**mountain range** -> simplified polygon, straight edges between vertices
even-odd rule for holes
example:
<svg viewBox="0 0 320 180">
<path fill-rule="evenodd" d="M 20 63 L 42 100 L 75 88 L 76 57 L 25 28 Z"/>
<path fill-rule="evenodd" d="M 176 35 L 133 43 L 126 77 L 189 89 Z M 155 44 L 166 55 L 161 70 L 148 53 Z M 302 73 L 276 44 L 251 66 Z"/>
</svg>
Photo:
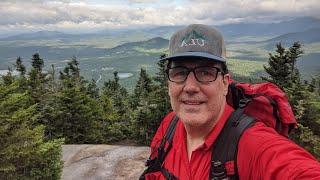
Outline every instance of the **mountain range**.
<svg viewBox="0 0 320 180">
<path fill-rule="evenodd" d="M 301 32 L 312 29 L 320 29 L 320 19 L 312 17 L 302 17 L 287 21 L 283 21 L 276 23 L 242 23 L 213 26 L 211 27 L 215 27 L 221 31 L 223 35 L 229 38 L 237 36 L 275 36 L 290 33 Z M 16 35 L 0 39 L 1 41 L 22 40 L 49 39 L 68 39 L 81 38 L 81 39 L 97 37 L 106 36 L 120 36 L 124 34 L 129 34 L 135 32 L 142 32 L 150 36 L 167 38 L 174 32 L 184 26 L 161 26 L 159 27 L 154 27 L 142 29 L 123 30 L 101 31 L 96 33 L 84 34 L 67 34 L 62 32 L 56 31 L 40 31 L 32 33 L 28 33 Z"/>
<path fill-rule="evenodd" d="M 25 61 L 28 67 L 32 54 L 38 52 L 45 61 L 48 68 L 50 64 L 56 64 L 57 67 L 63 67 L 72 56 L 76 56 L 80 62 L 80 65 L 85 72 L 84 73 L 87 78 L 97 78 L 97 74 L 101 74 L 101 68 L 116 70 L 120 72 L 128 72 L 134 74 L 133 79 L 135 79 L 137 73 L 141 67 L 149 68 L 153 73 L 156 69 L 155 63 L 161 54 L 167 52 L 168 44 L 168 40 L 171 34 L 183 26 L 162 26 L 142 29 L 116 30 L 108 30 L 87 34 L 71 34 L 55 31 L 42 31 L 17 35 L 0 39 L 0 69 L 6 69 L 14 63 L 15 59 L 19 56 Z M 268 58 L 268 53 L 274 51 L 276 43 L 281 43 L 288 47 L 295 41 L 300 41 L 305 49 L 305 54 L 302 58 L 303 63 L 299 63 L 303 71 L 310 75 L 320 72 L 320 19 L 309 17 L 304 17 L 276 23 L 248 23 L 232 24 L 216 26 L 222 33 L 226 39 L 228 58 L 240 60 L 244 60 L 266 62 Z M 105 78 L 112 78 L 112 72 L 105 72 Z M 307 65 L 312 63 L 312 67 Z"/>
<path fill-rule="evenodd" d="M 285 44 L 291 43 L 294 41 L 298 41 L 304 44 L 319 42 L 320 42 L 320 28 L 312 28 L 314 29 L 309 29 L 305 31 L 299 32 L 287 33 L 276 37 L 268 40 L 265 42 L 272 43 L 276 42 L 280 42 L 287 43 Z"/>
</svg>

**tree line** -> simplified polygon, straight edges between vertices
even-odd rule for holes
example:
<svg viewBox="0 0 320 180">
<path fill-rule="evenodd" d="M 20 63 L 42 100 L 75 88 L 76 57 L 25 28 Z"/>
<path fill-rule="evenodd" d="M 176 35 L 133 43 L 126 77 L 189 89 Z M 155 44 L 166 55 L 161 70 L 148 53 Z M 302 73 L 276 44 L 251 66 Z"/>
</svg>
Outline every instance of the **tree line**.
<svg viewBox="0 0 320 180">
<path fill-rule="evenodd" d="M 170 107 L 165 70 L 166 66 L 165 62 L 159 61 L 157 74 L 152 78 L 144 68 L 140 70 L 139 78 L 132 92 L 128 92 L 119 82 L 118 72 L 114 72 L 114 77 L 106 82 L 101 89 L 97 87 L 96 80 L 87 81 L 80 74 L 79 62 L 73 56 L 62 71 L 56 72 L 54 65 L 47 73 L 44 69 L 44 60 L 37 53 L 32 55 L 31 67 L 28 71 L 19 56 L 14 66 L 19 75 L 14 76 L 11 71 L 1 79 L 0 86 L 0 157 L 0 179 L 20 179 L 24 178 L 39 179 L 60 179 L 63 164 L 61 160 L 61 144 L 75 144 L 132 143 L 142 145 L 148 145 L 152 138 L 163 117 L 170 111 Z M 296 42 L 288 50 L 279 43 L 274 54 L 269 53 L 269 61 L 265 68 L 268 76 L 262 77 L 261 81 L 269 81 L 275 83 L 286 92 L 292 105 L 297 119 L 299 123 L 298 128 L 290 137 L 320 159 L 320 77 L 314 77 L 310 82 L 302 80 L 296 65 L 297 60 L 303 54 L 300 43 Z M 160 58 L 166 57 L 163 54 Z M 243 76 L 238 78 L 243 80 Z"/>
</svg>

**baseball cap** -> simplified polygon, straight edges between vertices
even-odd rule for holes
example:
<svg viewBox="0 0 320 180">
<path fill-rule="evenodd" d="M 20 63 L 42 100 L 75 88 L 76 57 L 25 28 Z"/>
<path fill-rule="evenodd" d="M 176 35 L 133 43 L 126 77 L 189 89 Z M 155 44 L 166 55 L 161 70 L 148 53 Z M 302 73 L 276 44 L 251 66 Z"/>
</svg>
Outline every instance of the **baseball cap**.
<svg viewBox="0 0 320 180">
<path fill-rule="evenodd" d="M 192 24 L 183 29 L 178 31 L 173 34 L 169 42 L 169 56 L 160 60 L 172 60 L 184 58 L 204 58 L 222 62 L 226 62 L 226 50 L 224 42 L 223 37 L 219 31 L 214 28 L 210 27 L 206 25 L 198 24 Z"/>
</svg>

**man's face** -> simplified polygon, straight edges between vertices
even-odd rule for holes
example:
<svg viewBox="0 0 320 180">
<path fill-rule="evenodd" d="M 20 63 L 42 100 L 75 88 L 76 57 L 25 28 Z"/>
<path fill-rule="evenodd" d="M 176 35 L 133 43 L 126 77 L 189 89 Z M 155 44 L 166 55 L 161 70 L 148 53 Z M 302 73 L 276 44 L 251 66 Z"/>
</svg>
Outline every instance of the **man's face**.
<svg viewBox="0 0 320 180">
<path fill-rule="evenodd" d="M 226 97 L 228 89 L 229 74 L 224 75 L 220 72 L 218 73 L 215 81 L 211 82 L 199 82 L 191 71 L 188 76 L 184 82 L 178 83 L 169 81 L 168 83 L 170 100 L 172 108 L 181 119 L 185 125 L 192 126 L 190 127 L 210 126 L 214 125 L 224 109 L 226 101 Z M 170 67 L 176 67 L 181 66 L 189 68 L 201 67 L 203 66 L 212 67 L 216 67 L 221 68 L 217 63 L 211 60 L 195 60 L 177 60 L 171 62 Z"/>
</svg>

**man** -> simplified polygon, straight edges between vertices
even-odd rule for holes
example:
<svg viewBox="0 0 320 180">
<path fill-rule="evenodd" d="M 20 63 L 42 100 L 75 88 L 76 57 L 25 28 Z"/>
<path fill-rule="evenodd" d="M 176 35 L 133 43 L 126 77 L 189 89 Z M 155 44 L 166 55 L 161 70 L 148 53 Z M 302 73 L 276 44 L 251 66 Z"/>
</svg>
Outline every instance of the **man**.
<svg viewBox="0 0 320 180">
<path fill-rule="evenodd" d="M 167 70 L 170 101 L 173 111 L 162 122 L 150 146 L 154 152 L 157 149 L 170 123 L 174 116 L 179 117 L 174 134 L 172 143 L 172 147 L 166 155 L 160 171 L 145 174 L 145 179 L 165 179 L 165 176 L 171 176 L 181 180 L 198 179 L 208 179 L 211 166 L 211 162 L 212 148 L 218 136 L 234 109 L 226 103 L 226 99 L 230 78 L 226 65 L 226 54 L 225 47 L 222 35 L 216 30 L 204 25 L 191 25 L 173 34 L 170 40 L 169 51 L 169 56 L 165 59 L 168 63 Z M 284 137 L 280 135 L 273 129 L 260 122 L 258 122 L 243 133 L 239 142 L 236 164 L 238 174 L 240 179 L 320 179 L 320 164 L 307 152 Z M 213 149 L 213 154 L 223 152 L 215 152 Z"/>
</svg>

